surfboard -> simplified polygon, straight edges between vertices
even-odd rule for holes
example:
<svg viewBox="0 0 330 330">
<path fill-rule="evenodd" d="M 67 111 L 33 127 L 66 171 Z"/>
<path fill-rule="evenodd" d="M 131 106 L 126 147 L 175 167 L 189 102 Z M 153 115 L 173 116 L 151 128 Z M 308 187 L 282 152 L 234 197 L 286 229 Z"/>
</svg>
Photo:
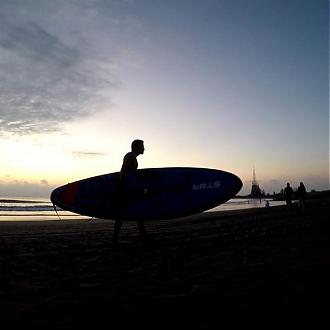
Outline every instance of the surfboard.
<svg viewBox="0 0 330 330">
<path fill-rule="evenodd" d="M 113 220 L 119 219 L 126 220 L 158 220 L 184 217 L 205 211 L 224 203 L 235 196 L 241 190 L 242 182 L 239 177 L 232 173 L 215 169 L 187 167 L 167 167 L 165 168 L 153 168 L 139 169 L 134 177 L 128 180 L 128 184 L 123 188 L 123 183 L 120 184 L 120 173 L 116 172 L 79 180 L 59 187 L 53 190 L 50 197 L 52 203 L 62 209 L 87 216 Z"/>
</svg>

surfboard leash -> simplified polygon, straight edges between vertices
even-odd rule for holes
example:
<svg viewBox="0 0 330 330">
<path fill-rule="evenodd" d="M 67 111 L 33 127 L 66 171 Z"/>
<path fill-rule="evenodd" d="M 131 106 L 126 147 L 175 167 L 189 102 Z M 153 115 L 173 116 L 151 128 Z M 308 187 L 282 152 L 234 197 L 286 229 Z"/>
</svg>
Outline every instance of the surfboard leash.
<svg viewBox="0 0 330 330">
<path fill-rule="evenodd" d="M 57 211 L 56 206 L 53 202 L 52 205 L 53 203 L 53 207 L 57 215 L 59 220 L 61 221 L 62 220 L 59 215 Z"/>
</svg>

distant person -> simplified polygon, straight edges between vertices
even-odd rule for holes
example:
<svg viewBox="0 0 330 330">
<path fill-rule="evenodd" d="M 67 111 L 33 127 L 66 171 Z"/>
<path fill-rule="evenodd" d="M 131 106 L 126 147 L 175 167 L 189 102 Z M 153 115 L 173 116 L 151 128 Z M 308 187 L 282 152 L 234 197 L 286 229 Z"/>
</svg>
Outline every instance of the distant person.
<svg viewBox="0 0 330 330">
<path fill-rule="evenodd" d="M 287 182 L 287 185 L 284 190 L 284 194 L 287 206 L 290 209 L 292 207 L 292 203 L 293 191 L 292 187 L 291 187 L 289 182 Z"/>
<path fill-rule="evenodd" d="M 146 189 L 141 188 L 139 185 L 139 181 L 137 177 L 137 171 L 138 167 L 137 156 L 144 153 L 145 150 L 144 145 L 144 141 L 140 140 L 134 140 L 131 144 L 131 152 L 129 152 L 123 157 L 123 162 L 120 173 L 120 203 L 124 204 L 129 196 L 130 195 L 140 191 L 142 193 L 146 193 Z M 114 230 L 113 243 L 117 247 L 119 244 L 119 238 L 120 230 L 122 226 L 122 220 L 115 220 Z M 138 227 L 142 238 L 146 242 L 149 238 L 145 230 L 144 224 L 144 220 L 137 220 Z"/>
<path fill-rule="evenodd" d="M 304 210 L 305 208 L 306 193 L 306 189 L 303 183 L 304 182 L 300 182 L 300 184 L 297 190 L 297 196 L 299 200 L 299 206 L 301 210 Z"/>
</svg>

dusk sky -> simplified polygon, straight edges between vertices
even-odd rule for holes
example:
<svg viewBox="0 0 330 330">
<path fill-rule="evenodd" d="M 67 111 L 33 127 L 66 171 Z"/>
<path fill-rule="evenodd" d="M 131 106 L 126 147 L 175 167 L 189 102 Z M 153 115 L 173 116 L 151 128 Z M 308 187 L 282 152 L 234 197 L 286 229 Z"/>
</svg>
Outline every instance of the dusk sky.
<svg viewBox="0 0 330 330">
<path fill-rule="evenodd" d="M 132 139 L 139 138 L 145 141 L 146 153 L 138 158 L 140 168 L 176 166 L 203 167 L 220 169 L 234 173 L 242 179 L 244 185 L 241 194 L 249 193 L 254 165 L 260 186 L 267 192 L 279 191 L 289 180 L 294 188 L 303 180 L 307 189 L 329 190 L 329 4 L 326 0 L 52 0 L 0 0 L 0 196 L 48 196 L 54 187 L 79 179 L 120 170 L 123 157 L 129 150 Z"/>
</svg>

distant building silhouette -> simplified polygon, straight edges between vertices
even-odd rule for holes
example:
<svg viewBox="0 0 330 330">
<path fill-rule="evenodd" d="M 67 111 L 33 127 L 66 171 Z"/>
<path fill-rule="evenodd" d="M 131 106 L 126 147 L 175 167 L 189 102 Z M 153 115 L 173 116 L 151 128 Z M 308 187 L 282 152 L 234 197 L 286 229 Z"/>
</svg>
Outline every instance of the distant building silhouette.
<svg viewBox="0 0 330 330">
<path fill-rule="evenodd" d="M 260 187 L 256 178 L 255 167 L 253 167 L 253 172 L 252 185 L 251 190 L 250 197 L 255 198 L 261 198 L 264 194 L 260 188 Z"/>
</svg>

